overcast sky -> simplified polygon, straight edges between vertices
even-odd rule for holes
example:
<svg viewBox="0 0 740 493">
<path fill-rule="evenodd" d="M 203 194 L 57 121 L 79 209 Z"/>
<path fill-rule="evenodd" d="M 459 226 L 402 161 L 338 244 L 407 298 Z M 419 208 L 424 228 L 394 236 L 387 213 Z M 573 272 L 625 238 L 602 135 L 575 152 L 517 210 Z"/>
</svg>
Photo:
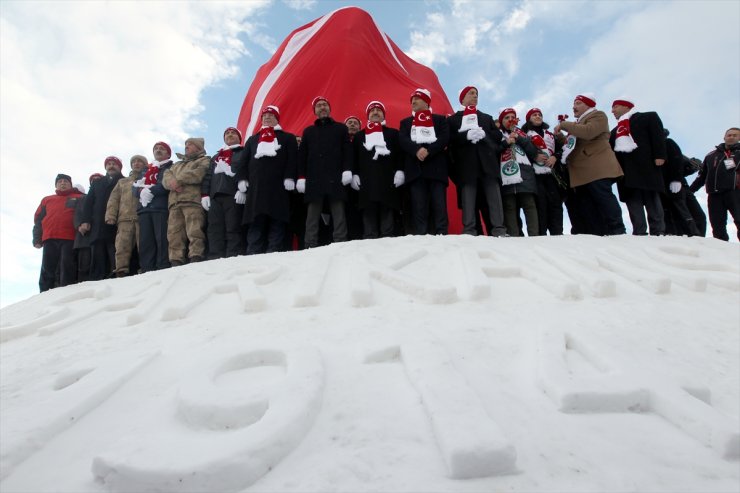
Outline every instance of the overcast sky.
<svg viewBox="0 0 740 493">
<path fill-rule="evenodd" d="M 112 154 L 122 158 L 127 174 L 130 155 L 150 155 L 153 142 L 166 139 L 180 153 L 186 136 L 205 136 L 207 150 L 214 153 L 222 144 L 223 129 L 234 124 L 253 75 L 292 30 L 341 6 L 356 5 L 368 11 L 391 39 L 416 60 L 433 67 L 454 106 L 460 89 L 470 84 L 480 87 L 480 110 L 494 114 L 507 105 L 523 112 L 535 105 L 543 109 L 546 121 L 553 122 L 557 113 L 570 113 L 574 94 L 593 91 L 600 109 L 608 110 L 613 99 L 631 96 L 640 111 L 656 110 L 687 155 L 701 157 L 719 143 L 726 128 L 740 125 L 740 66 L 738 62 L 740 1 L 597 1 L 436 2 L 414 1 L 335 2 L 306 0 L 233 2 L 35 2 L 2 0 L 0 8 L 0 307 L 37 293 L 41 254 L 30 245 L 33 214 L 42 197 L 53 192 L 53 179 L 59 171 L 71 174 L 75 182 L 86 183 L 89 175 L 103 170 L 103 158 Z"/>
</svg>

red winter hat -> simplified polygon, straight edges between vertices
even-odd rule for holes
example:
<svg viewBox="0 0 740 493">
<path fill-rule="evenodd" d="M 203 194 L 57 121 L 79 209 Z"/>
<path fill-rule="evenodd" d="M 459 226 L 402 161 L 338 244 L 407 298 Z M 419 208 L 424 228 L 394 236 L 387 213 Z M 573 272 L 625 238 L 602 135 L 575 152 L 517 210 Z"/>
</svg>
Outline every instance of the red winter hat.
<svg viewBox="0 0 740 493">
<path fill-rule="evenodd" d="M 634 107 L 634 103 L 628 99 L 623 97 L 624 98 L 614 100 L 612 104 L 612 106 L 617 105 L 621 105 L 631 109 Z"/>
<path fill-rule="evenodd" d="M 235 127 L 228 127 L 224 132 L 224 138 L 227 131 L 231 130 L 237 133 L 238 134 L 240 143 L 242 142 L 242 135 L 240 131 Z"/>
<path fill-rule="evenodd" d="M 459 95 L 459 101 L 462 105 L 463 104 L 463 100 L 466 94 L 472 89 L 478 89 L 474 86 L 465 86 L 461 91 Z"/>
<path fill-rule="evenodd" d="M 417 88 L 412 94 L 410 98 L 410 100 L 414 98 L 414 97 L 418 97 L 424 101 L 425 101 L 427 105 L 431 105 L 431 94 L 429 90 L 421 88 Z"/>
<path fill-rule="evenodd" d="M 273 105 L 269 105 L 265 107 L 264 107 L 261 113 L 263 115 L 267 113 L 273 114 L 278 121 L 280 120 L 280 114 L 279 109 L 277 106 Z M 314 108 L 317 101 L 317 100 L 314 100 L 314 106 L 313 104 Z"/>
<path fill-rule="evenodd" d="M 316 104 L 320 101 L 325 101 L 330 107 L 330 104 L 328 100 L 324 97 L 322 96 L 318 96 L 314 98 L 312 102 L 312 108 L 316 109 L 315 108 Z"/>
<path fill-rule="evenodd" d="M 118 165 L 120 171 L 123 167 L 121 160 L 117 157 L 115 156 L 110 156 L 104 159 L 104 167 L 110 161 L 112 161 Z"/>
<path fill-rule="evenodd" d="M 153 147 L 155 147 L 158 145 L 160 145 L 166 148 L 168 153 L 168 157 L 171 157 L 172 153 L 170 146 L 166 143 L 161 141 L 156 143 L 155 143 Z"/>
<path fill-rule="evenodd" d="M 595 107 L 596 105 L 595 96 L 591 93 L 585 93 L 575 97 L 575 100 L 578 100 L 590 107 Z"/>
<path fill-rule="evenodd" d="M 526 120 L 528 123 L 531 117 L 534 113 L 540 113 L 542 116 L 542 111 L 538 108 L 535 107 L 535 108 L 530 109 L 526 114 Z"/>
<path fill-rule="evenodd" d="M 98 180 L 99 179 L 103 178 L 103 175 L 99 173 L 93 173 L 89 178 L 89 183 L 91 186 L 93 182 Z"/>
<path fill-rule="evenodd" d="M 382 102 L 375 100 L 376 101 L 372 101 L 367 105 L 366 109 L 366 113 L 368 117 L 371 110 L 375 108 L 379 108 L 383 113 L 384 117 L 386 113 L 386 111 L 385 107 Z"/>
<path fill-rule="evenodd" d="M 357 120 L 360 125 L 361 128 L 362 124 L 362 123 L 358 116 L 353 115 L 349 115 L 344 121 L 345 125 L 349 120 L 353 119 Z"/>
<path fill-rule="evenodd" d="M 516 118 L 516 111 L 512 108 L 504 108 L 500 113 L 498 119 L 498 120 L 503 126 L 503 120 L 507 114 L 513 114 Z"/>
</svg>

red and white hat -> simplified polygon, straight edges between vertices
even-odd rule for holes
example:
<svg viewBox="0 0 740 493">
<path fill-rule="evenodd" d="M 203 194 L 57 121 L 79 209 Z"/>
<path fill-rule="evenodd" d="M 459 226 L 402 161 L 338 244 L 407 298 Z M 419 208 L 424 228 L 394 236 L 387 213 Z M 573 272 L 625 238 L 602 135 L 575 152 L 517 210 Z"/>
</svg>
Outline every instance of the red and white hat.
<svg viewBox="0 0 740 493">
<path fill-rule="evenodd" d="M 466 94 L 472 89 L 478 89 L 474 86 L 465 86 L 461 91 L 459 95 L 459 101 L 462 105 L 463 104 L 463 100 Z"/>
<path fill-rule="evenodd" d="M 267 113 L 273 114 L 278 121 L 280 120 L 280 114 L 279 109 L 277 106 L 273 105 L 269 105 L 264 107 L 261 113 L 263 116 L 266 112 Z M 314 105 L 315 107 L 315 102 Z"/>
<path fill-rule="evenodd" d="M 354 115 L 350 115 L 344 120 L 345 126 L 349 120 L 354 119 L 358 121 L 360 127 L 362 126 L 362 122 L 361 122 L 360 118 Z"/>
<path fill-rule="evenodd" d="M 500 113 L 498 118 L 499 122 L 503 125 L 503 121 L 507 114 L 513 114 L 515 118 L 516 117 L 516 113 L 515 109 L 511 108 L 504 108 Z"/>
<path fill-rule="evenodd" d="M 324 101 L 330 106 L 329 100 L 322 96 L 318 96 L 314 98 L 312 102 L 312 108 L 315 108 L 316 104 L 320 101 Z"/>
<path fill-rule="evenodd" d="M 621 105 L 631 109 L 635 106 L 632 100 L 632 98 L 625 97 L 621 97 L 613 101 L 612 106 L 617 105 Z"/>
<path fill-rule="evenodd" d="M 588 106 L 592 108 L 596 106 L 596 102 L 595 97 L 593 93 L 583 93 L 576 96 L 575 99 L 582 102 Z"/>
<path fill-rule="evenodd" d="M 538 108 L 534 107 L 535 108 L 531 108 L 526 114 L 526 121 L 528 122 L 533 114 L 536 113 L 540 113 L 540 115 L 542 115 L 542 111 Z"/>
<path fill-rule="evenodd" d="M 166 143 L 162 141 L 159 141 L 154 144 L 153 148 L 157 146 L 158 145 L 160 145 L 166 148 L 167 150 L 168 156 L 166 157 L 171 157 L 172 153 L 170 146 Z"/>
<path fill-rule="evenodd" d="M 369 102 L 366 108 L 366 113 L 368 117 L 371 110 L 375 108 L 379 108 L 383 113 L 384 117 L 386 113 L 386 111 L 385 107 L 382 102 L 376 100 Z"/>
<path fill-rule="evenodd" d="M 410 101 L 412 98 L 417 97 L 421 99 L 426 102 L 427 106 L 431 104 L 431 94 L 429 90 L 421 88 L 417 88 L 412 94 L 410 97 Z"/>
<path fill-rule="evenodd" d="M 224 132 L 224 139 L 227 131 L 231 130 L 237 133 L 238 134 L 240 143 L 242 142 L 242 135 L 240 131 L 235 127 L 228 127 Z"/>
<path fill-rule="evenodd" d="M 120 171 L 123 167 L 121 160 L 118 157 L 114 156 L 109 156 L 105 158 L 104 163 L 104 167 L 110 161 L 111 161 L 118 165 Z"/>
</svg>

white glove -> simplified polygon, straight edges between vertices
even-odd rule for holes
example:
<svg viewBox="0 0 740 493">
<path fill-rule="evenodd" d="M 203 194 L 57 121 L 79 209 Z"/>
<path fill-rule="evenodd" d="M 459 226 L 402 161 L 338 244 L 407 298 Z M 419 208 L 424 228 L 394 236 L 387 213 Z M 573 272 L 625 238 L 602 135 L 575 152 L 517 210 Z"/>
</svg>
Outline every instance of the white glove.
<svg viewBox="0 0 740 493">
<path fill-rule="evenodd" d="M 669 184 L 669 188 L 672 194 L 673 193 L 677 193 L 681 190 L 682 186 L 681 182 L 677 181 L 674 181 Z"/>
<path fill-rule="evenodd" d="M 300 193 L 305 193 L 306 184 L 306 180 L 305 178 L 301 178 L 297 180 L 296 185 L 296 190 Z"/>
<path fill-rule="evenodd" d="M 346 186 L 352 182 L 352 172 L 350 171 L 345 171 L 342 173 L 342 177 L 341 179 L 342 185 Z"/>
<path fill-rule="evenodd" d="M 152 192 L 151 192 L 149 188 L 143 188 L 140 194 L 140 203 L 141 203 L 143 207 L 145 207 L 153 200 L 154 196 Z"/>
<path fill-rule="evenodd" d="M 354 190 L 358 191 L 360 190 L 361 182 L 359 175 L 353 175 L 352 177 L 351 186 Z"/>
<path fill-rule="evenodd" d="M 238 191 L 235 194 L 234 198 L 236 203 L 241 205 L 245 204 L 246 200 L 246 192 Z"/>
<path fill-rule="evenodd" d="M 478 127 L 468 130 L 467 135 L 467 139 L 474 144 L 486 137 L 485 131 L 482 128 Z"/>
<path fill-rule="evenodd" d="M 295 182 L 293 179 L 289 178 L 284 180 L 284 187 L 286 191 L 291 191 L 295 190 Z"/>
<path fill-rule="evenodd" d="M 393 185 L 397 188 L 401 186 L 405 183 L 405 174 L 403 171 L 399 170 L 395 173 L 393 180 Z"/>
<path fill-rule="evenodd" d="M 207 211 L 209 210 L 211 205 L 210 198 L 209 196 L 205 196 L 201 198 L 201 204 L 204 210 Z"/>
<path fill-rule="evenodd" d="M 245 180 L 240 180 L 238 183 L 238 191 L 244 193 L 246 193 L 248 185 L 248 182 Z"/>
</svg>

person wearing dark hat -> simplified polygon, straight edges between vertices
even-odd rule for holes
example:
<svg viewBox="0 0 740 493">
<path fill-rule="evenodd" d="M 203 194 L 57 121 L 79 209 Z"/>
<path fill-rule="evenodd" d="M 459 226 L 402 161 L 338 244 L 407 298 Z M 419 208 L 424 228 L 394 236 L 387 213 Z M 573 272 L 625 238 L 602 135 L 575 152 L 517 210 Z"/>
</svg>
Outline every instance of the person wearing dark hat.
<svg viewBox="0 0 740 493">
<path fill-rule="evenodd" d="M 285 250 L 287 227 L 290 215 L 290 192 L 295 191 L 295 183 L 297 160 L 297 143 L 295 135 L 284 131 L 279 123 L 280 111 L 276 105 L 267 105 L 261 112 L 262 125 L 259 131 L 247 139 L 244 146 L 244 162 L 239 166 L 235 178 L 240 186 L 236 199 L 244 204 L 243 223 L 248 226 L 247 255 L 269 253 Z"/>
<path fill-rule="evenodd" d="M 612 190 L 612 186 L 615 180 L 624 175 L 609 142 L 610 131 L 606 114 L 595 108 L 596 102 L 593 95 L 586 93 L 574 97 L 573 109 L 576 122 L 562 121 L 553 129 L 556 135 L 562 130 L 569 132 L 568 141 L 564 148 L 561 160 L 566 163 L 569 172 L 570 184 L 579 198 L 577 208 L 587 218 L 587 230 L 578 232 L 602 235 L 626 234 L 626 230 L 622 218 L 622 211 L 618 201 Z"/>
<path fill-rule="evenodd" d="M 169 247 L 169 259 L 172 266 L 182 265 L 187 262 L 199 262 L 205 260 L 206 238 L 204 229 L 205 223 L 205 212 L 202 205 L 201 185 L 210 164 L 210 157 L 206 155 L 203 138 L 191 137 L 185 141 L 185 154 L 176 153 L 180 160 L 165 171 L 162 182 L 165 188 L 170 191 L 168 198 L 169 215 L 167 236 Z"/>
<path fill-rule="evenodd" d="M 61 173 L 56 176 L 55 183 L 55 194 L 43 198 L 34 215 L 33 240 L 34 248 L 43 249 L 39 285 L 41 293 L 57 286 L 57 271 L 60 286 L 72 285 L 76 280 L 76 266 L 73 249 L 75 237 L 75 230 L 73 222 L 76 206 L 82 195 L 79 191 L 72 186 L 72 180 L 69 175 Z"/>
<path fill-rule="evenodd" d="M 362 124 L 358 116 L 350 115 L 344 121 L 345 126 L 347 127 L 349 136 L 351 141 L 353 141 L 354 137 L 362 128 Z"/>
<path fill-rule="evenodd" d="M 511 236 L 521 236 L 520 227 L 520 209 L 524 212 L 528 236 L 537 236 L 539 232 L 539 227 L 536 203 L 537 186 L 534 169 L 537 164 L 538 160 L 544 160 L 544 156 L 538 150 L 527 135 L 517 127 L 518 120 L 515 110 L 511 108 L 505 108 L 500 114 L 498 119 L 501 126 L 503 150 L 500 157 L 504 218 L 507 234 Z"/>
<path fill-rule="evenodd" d="M 167 235 L 168 225 L 168 207 L 169 191 L 164 188 L 163 181 L 164 173 L 172 166 L 171 149 L 167 143 L 161 141 L 154 144 L 153 152 L 154 159 L 147 169 L 143 177 L 134 184 L 134 189 L 139 198 L 137 209 L 139 228 L 139 260 L 141 272 L 145 272 L 164 269 L 170 267 Z"/>
<path fill-rule="evenodd" d="M 394 212 L 400 209 L 401 203 L 398 188 L 404 184 L 405 178 L 403 169 L 404 161 L 398 141 L 398 130 L 386 127 L 386 109 L 381 101 L 372 101 L 366 106 L 367 123 L 364 129 L 357 133 L 354 140 L 355 162 L 356 163 L 352 186 L 358 193 L 358 206 L 362 212 L 363 238 L 368 239 L 392 236 L 394 231 Z"/>
<path fill-rule="evenodd" d="M 224 145 L 211 159 L 210 164 L 201 184 L 201 203 L 207 214 L 208 259 L 213 259 L 236 256 L 245 253 L 244 239 L 242 233 L 243 204 L 236 203 L 237 182 L 234 177 L 241 162 L 245 157 L 241 133 L 236 127 L 229 127 L 223 132 Z"/>
<path fill-rule="evenodd" d="M 131 170 L 128 176 L 119 180 L 110 195 L 105 215 L 106 224 L 115 225 L 117 229 L 115 240 L 115 265 L 114 274 L 118 277 L 124 277 L 129 274 L 138 272 L 139 262 L 138 258 L 139 240 L 140 235 L 137 211 L 139 199 L 135 193 L 134 183 L 141 179 L 144 175 L 148 166 L 148 159 L 141 155 L 134 155 L 130 160 Z"/>
<path fill-rule="evenodd" d="M 705 185 L 707 196 L 707 205 L 713 237 L 729 242 L 729 236 L 727 230 L 727 217 L 728 211 L 733 218 L 737 233 L 738 240 L 740 240 L 740 128 L 732 127 L 725 132 L 723 143 L 717 145 L 704 159 L 696 179 L 691 184 L 690 191 L 695 192 Z"/>
<path fill-rule="evenodd" d="M 305 238 L 304 243 L 308 249 L 319 245 L 318 231 L 324 201 L 328 202 L 333 222 L 333 242 L 347 241 L 347 227 L 345 211 L 345 202 L 347 198 L 346 186 L 352 182 L 352 146 L 346 126 L 333 120 L 330 116 L 331 109 L 327 98 L 320 96 L 313 99 L 312 106 L 316 119 L 314 124 L 304 129 L 298 153 L 298 180 L 295 187 L 299 193 L 304 193 L 307 206 Z"/>
<path fill-rule="evenodd" d="M 445 116 L 432 113 L 431 105 L 431 93 L 426 89 L 418 88 L 410 96 L 412 115 L 400 121 L 399 142 L 404 153 L 405 161 L 404 169 L 406 182 L 410 190 L 412 222 L 414 234 L 420 235 L 429 234 L 448 234 L 448 221 L 446 199 L 446 189 L 449 181 L 447 158 L 445 150 L 449 141 L 449 127 Z M 433 219 L 433 225 L 429 225 L 430 214 Z"/>
<path fill-rule="evenodd" d="M 617 183 L 621 201 L 626 203 L 633 228 L 633 235 L 648 235 L 648 229 L 651 235 L 665 235 L 665 225 L 663 209 L 660 195 L 665 187 L 662 168 L 666 159 L 666 139 L 661 119 L 656 112 L 635 112 L 633 101 L 625 97 L 614 101 L 612 105 L 612 113 L 618 121 L 616 127 L 611 131 L 610 142 L 624 174 L 623 178 Z M 647 223 L 645 216 L 647 212 Z"/>
<path fill-rule="evenodd" d="M 668 129 L 664 129 L 666 140 L 666 162 L 661 168 L 666 186 L 660 197 L 663 205 L 666 229 L 666 235 L 677 235 L 700 236 L 699 226 L 692 214 L 687 202 L 688 196 L 694 197 L 688 190 L 688 184 L 685 177 L 685 158 L 678 144 L 669 137 L 670 133 Z M 704 217 L 704 228 L 706 223 Z"/>
<path fill-rule="evenodd" d="M 489 236 L 504 236 L 506 232 L 501 193 L 500 167 L 498 157 L 501 151 L 501 133 L 494 123 L 494 117 L 478 110 L 478 91 L 476 87 L 467 86 L 460 92 L 459 101 L 464 108 L 448 118 L 450 136 L 449 147 L 452 158 L 450 177 L 457 187 L 462 210 L 463 234 L 477 235 L 478 191 L 482 190 L 486 206 L 484 209 L 488 216 L 484 222 L 490 226 Z"/>
<path fill-rule="evenodd" d="M 539 108 L 531 108 L 526 115 L 526 121 L 522 129 L 544 157 L 533 164 L 537 186 L 536 202 L 540 235 L 563 235 L 563 203 L 568 183 L 563 178 L 565 174 L 563 167 L 559 160 L 562 149 L 562 144 L 549 129 L 549 125 L 544 122 L 542 112 Z"/>
<path fill-rule="evenodd" d="M 89 239 L 91 246 L 92 260 L 90 272 L 90 280 L 101 280 L 110 276 L 115 266 L 115 246 L 116 226 L 105 223 L 105 215 L 109 198 L 118 181 L 122 178 L 122 162 L 117 156 L 110 156 L 105 159 L 104 164 L 106 172 L 105 176 L 91 185 L 84 205 L 82 217 L 83 222 L 78 229 L 83 234 L 89 235 Z"/>
</svg>

